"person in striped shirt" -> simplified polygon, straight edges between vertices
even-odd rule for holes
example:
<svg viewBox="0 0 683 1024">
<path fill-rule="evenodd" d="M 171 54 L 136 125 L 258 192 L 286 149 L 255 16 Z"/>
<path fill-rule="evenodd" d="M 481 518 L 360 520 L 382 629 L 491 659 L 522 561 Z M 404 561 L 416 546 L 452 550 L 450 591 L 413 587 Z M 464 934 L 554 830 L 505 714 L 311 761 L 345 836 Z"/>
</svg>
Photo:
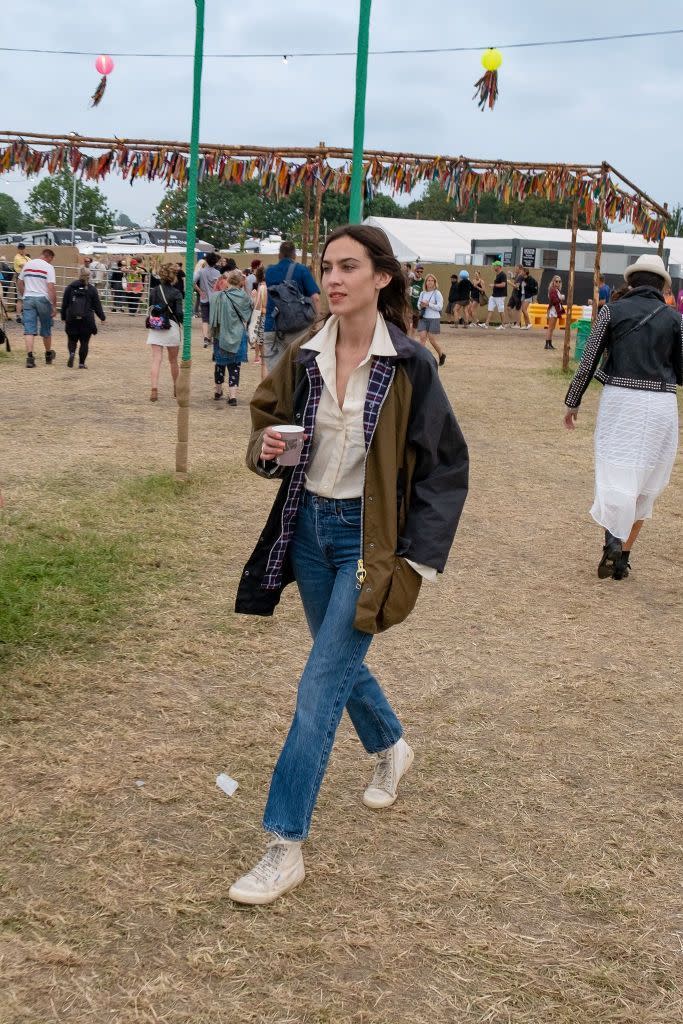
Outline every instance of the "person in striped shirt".
<svg viewBox="0 0 683 1024">
<path fill-rule="evenodd" d="M 18 285 L 19 292 L 23 299 L 23 318 L 27 368 L 35 367 L 33 348 L 39 330 L 43 340 L 45 351 L 45 362 L 49 365 L 54 361 L 55 353 L 52 347 L 52 326 L 56 311 L 56 278 L 53 263 L 55 255 L 52 249 L 43 249 L 40 258 L 32 259 L 25 263 L 19 276 Z"/>
</svg>

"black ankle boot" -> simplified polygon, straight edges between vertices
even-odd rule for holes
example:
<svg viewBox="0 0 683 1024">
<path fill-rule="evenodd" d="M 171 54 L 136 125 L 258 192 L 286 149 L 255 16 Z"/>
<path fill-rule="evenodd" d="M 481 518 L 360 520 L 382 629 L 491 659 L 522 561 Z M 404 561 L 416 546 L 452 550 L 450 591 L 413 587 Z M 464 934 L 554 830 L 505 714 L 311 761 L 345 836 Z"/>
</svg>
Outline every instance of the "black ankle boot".
<svg viewBox="0 0 683 1024">
<path fill-rule="evenodd" d="M 613 579 L 616 580 L 622 580 L 628 577 L 630 570 L 630 551 L 621 551 L 614 564 Z"/>
<path fill-rule="evenodd" d="M 620 539 L 613 536 L 609 531 L 605 531 L 605 538 L 606 542 L 603 548 L 603 554 L 597 570 L 599 578 L 603 579 L 612 577 L 616 578 L 616 570 L 618 561 L 622 555 L 622 544 Z"/>
</svg>

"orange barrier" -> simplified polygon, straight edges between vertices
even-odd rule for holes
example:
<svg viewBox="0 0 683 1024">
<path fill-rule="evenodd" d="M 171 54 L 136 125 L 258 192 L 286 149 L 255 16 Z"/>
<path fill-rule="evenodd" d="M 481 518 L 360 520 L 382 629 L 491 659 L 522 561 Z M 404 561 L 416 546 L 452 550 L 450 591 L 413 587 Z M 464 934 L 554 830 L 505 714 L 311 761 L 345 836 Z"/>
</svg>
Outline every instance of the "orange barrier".
<svg viewBox="0 0 683 1024">
<path fill-rule="evenodd" d="M 547 314 L 548 304 L 532 303 L 529 307 L 528 312 L 531 322 L 534 327 L 539 327 L 546 328 L 548 323 Z M 574 322 L 582 319 L 583 309 L 582 305 L 573 305 L 571 311 L 571 317 L 570 322 Z M 559 318 L 558 328 L 564 329 L 567 317 L 563 316 Z"/>
</svg>

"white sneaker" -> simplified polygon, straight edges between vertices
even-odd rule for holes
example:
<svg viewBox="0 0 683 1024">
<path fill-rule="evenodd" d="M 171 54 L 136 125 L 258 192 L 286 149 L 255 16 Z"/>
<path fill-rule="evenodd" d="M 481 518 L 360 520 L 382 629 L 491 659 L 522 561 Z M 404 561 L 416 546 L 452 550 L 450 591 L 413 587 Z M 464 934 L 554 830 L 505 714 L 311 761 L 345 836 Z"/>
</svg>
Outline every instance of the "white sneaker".
<svg viewBox="0 0 683 1024">
<path fill-rule="evenodd" d="M 377 755 L 377 762 L 371 783 L 366 789 L 363 796 L 363 801 L 366 806 L 375 809 L 390 807 L 397 799 L 399 782 L 404 774 L 408 771 L 414 760 L 414 752 L 402 737 L 396 744 Z"/>
<path fill-rule="evenodd" d="M 252 870 L 237 880 L 229 889 L 228 896 L 235 902 L 251 905 L 266 905 L 301 883 L 306 876 L 300 842 L 286 840 L 276 836 L 268 843 L 265 855 Z"/>
<path fill-rule="evenodd" d="M 493 329 L 500 331 L 502 331 L 506 329 L 505 327 L 506 326 L 502 324 Z"/>
</svg>

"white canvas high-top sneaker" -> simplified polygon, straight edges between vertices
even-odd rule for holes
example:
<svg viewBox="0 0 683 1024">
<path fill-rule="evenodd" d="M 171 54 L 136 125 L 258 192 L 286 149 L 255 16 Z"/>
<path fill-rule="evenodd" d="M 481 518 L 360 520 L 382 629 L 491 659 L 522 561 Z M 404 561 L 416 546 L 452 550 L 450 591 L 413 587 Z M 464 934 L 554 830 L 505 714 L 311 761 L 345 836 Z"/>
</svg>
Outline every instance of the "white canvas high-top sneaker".
<svg viewBox="0 0 683 1024">
<path fill-rule="evenodd" d="M 377 755 L 377 762 L 371 783 L 366 789 L 363 796 L 363 801 L 366 806 L 375 809 L 390 807 L 397 799 L 399 782 L 404 774 L 408 771 L 414 760 L 414 752 L 402 737 L 391 747 Z"/>
<path fill-rule="evenodd" d="M 252 905 L 267 905 L 302 882 L 305 876 L 304 863 L 301 848 L 301 842 L 291 841 L 275 836 L 267 845 L 266 853 L 253 869 L 239 879 L 231 886 L 228 895 L 235 902 Z"/>
</svg>

